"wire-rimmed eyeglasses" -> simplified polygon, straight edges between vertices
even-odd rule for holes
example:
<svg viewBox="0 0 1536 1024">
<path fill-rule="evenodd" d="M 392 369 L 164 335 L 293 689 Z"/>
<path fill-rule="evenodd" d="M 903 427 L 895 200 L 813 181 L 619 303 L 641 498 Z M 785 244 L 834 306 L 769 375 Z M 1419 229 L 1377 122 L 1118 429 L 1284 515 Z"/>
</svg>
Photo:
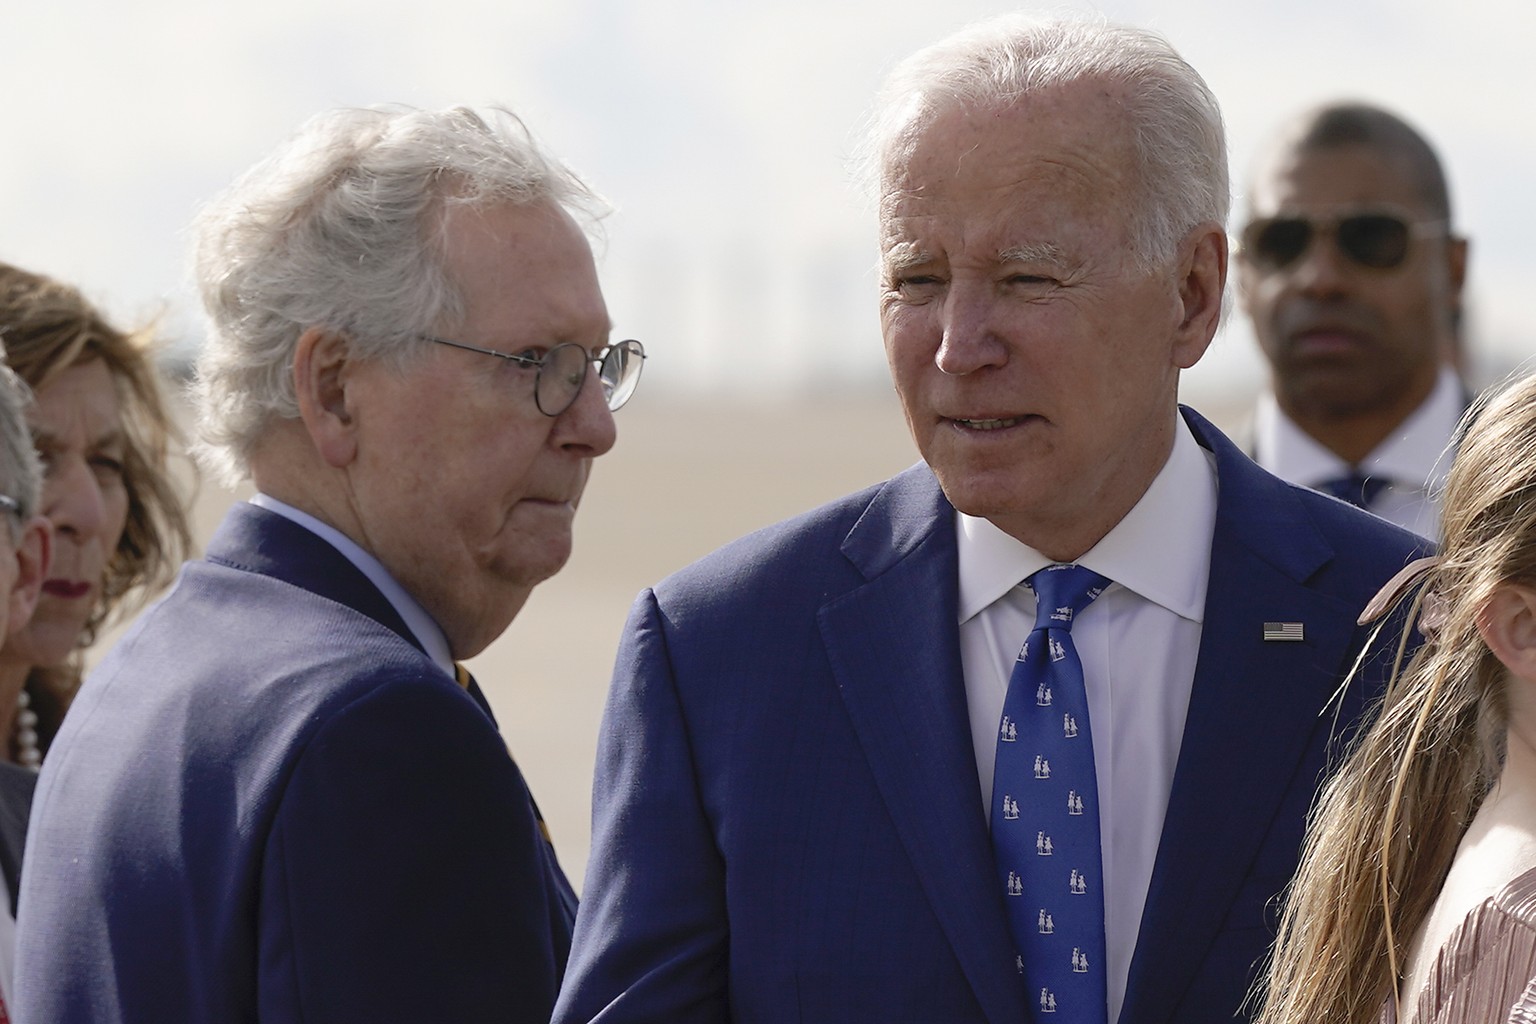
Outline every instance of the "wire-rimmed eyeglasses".
<svg viewBox="0 0 1536 1024">
<path fill-rule="evenodd" d="M 534 395 L 536 407 L 546 416 L 555 417 L 567 410 L 575 401 L 585 381 L 589 365 L 596 365 L 605 401 L 610 411 L 616 411 L 628 401 L 637 386 L 645 357 L 643 345 L 637 340 L 625 340 L 606 347 L 593 356 L 583 345 L 572 343 L 556 345 L 541 356 L 507 353 L 424 334 L 421 339 L 438 344 L 496 357 L 535 372 Z"/>
</svg>

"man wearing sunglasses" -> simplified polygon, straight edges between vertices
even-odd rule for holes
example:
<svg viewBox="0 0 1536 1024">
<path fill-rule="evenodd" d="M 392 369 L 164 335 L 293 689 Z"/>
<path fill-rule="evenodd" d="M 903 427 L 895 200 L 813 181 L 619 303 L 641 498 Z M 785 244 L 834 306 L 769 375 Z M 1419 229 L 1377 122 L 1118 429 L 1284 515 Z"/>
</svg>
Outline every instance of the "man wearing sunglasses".
<svg viewBox="0 0 1536 1024">
<path fill-rule="evenodd" d="M 480 689 L 457 662 L 478 653 L 503 632 L 535 586 L 563 567 L 591 462 L 615 443 L 614 411 L 631 395 L 644 358 L 638 341 L 614 341 L 582 222 L 602 212 L 589 188 L 539 149 L 513 115 L 389 108 L 323 114 L 213 203 L 200 219 L 197 270 L 213 331 L 197 368 L 204 455 L 228 482 L 248 476 L 258 494 L 232 508 L 207 550 L 86 681 L 40 780 L 18 960 L 20 1018 L 53 1022 L 548 1021 L 569 947 L 576 901 Z"/>
<path fill-rule="evenodd" d="M 1306 112 L 1284 129 L 1258 167 L 1237 252 L 1240 297 L 1271 370 L 1272 391 L 1262 397 L 1255 416 L 1253 453 L 1260 464 L 1285 479 L 1325 491 L 1432 539 L 1439 531 L 1434 495 L 1449 466 L 1448 448 L 1467 400 L 1455 368 L 1458 357 L 1458 325 L 1468 246 L 1453 230 L 1447 183 L 1435 151 L 1413 127 L 1383 109 L 1356 104 L 1333 104 Z"/>
</svg>

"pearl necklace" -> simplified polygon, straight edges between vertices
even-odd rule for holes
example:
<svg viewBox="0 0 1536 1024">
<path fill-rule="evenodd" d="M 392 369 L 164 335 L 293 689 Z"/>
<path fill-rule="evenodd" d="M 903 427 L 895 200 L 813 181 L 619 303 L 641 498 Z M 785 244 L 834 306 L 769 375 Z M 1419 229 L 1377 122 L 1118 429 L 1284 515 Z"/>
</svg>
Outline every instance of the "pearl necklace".
<svg viewBox="0 0 1536 1024">
<path fill-rule="evenodd" d="M 16 755 L 15 763 L 35 771 L 39 768 L 42 759 L 36 728 L 38 720 L 36 713 L 30 709 L 30 695 L 24 687 L 18 694 L 16 704 L 17 708 L 13 727 L 13 743 Z"/>
</svg>

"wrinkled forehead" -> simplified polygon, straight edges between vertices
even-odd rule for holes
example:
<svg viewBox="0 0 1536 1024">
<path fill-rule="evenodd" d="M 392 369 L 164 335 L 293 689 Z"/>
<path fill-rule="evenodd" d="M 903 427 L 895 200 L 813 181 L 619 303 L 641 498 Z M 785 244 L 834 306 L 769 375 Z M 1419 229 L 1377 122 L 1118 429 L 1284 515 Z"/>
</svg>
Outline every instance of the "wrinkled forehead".
<svg viewBox="0 0 1536 1024">
<path fill-rule="evenodd" d="M 579 341 L 584 344 L 602 344 L 611 326 L 597 276 L 594 256 L 588 238 L 570 212 L 554 201 L 543 199 L 527 203 L 507 202 L 449 207 L 443 218 L 440 246 L 443 270 L 458 307 L 445 320 L 446 329 L 482 325 L 502 341 L 531 334 L 554 342 Z"/>
<path fill-rule="evenodd" d="M 910 122 L 910 130 L 890 149 L 880 196 L 879 237 L 886 264 L 933 256 L 936 244 L 954 255 L 962 248 L 973 256 L 1066 242 L 1087 232 L 1123 235 L 1135 218 L 1137 166 L 1119 108 L 1100 90 L 1059 88 L 1002 105 L 958 106 L 920 112 Z"/>
<path fill-rule="evenodd" d="M 1030 196 L 1062 193 L 1119 198 L 1127 193 L 1137 174 L 1137 159 L 1116 84 L 1084 80 L 1055 86 L 1008 100 L 968 101 L 915 97 L 903 112 L 905 119 L 885 147 L 879 183 L 880 217 L 884 220 L 927 204 L 1011 196 L 1027 201 Z"/>
</svg>

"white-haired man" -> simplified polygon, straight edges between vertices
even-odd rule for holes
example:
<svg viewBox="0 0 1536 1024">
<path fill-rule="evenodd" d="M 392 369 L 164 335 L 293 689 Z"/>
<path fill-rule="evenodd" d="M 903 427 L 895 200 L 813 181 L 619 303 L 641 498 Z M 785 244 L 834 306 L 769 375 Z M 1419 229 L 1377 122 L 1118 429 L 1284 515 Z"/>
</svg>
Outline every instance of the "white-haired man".
<svg viewBox="0 0 1536 1024">
<path fill-rule="evenodd" d="M 573 213 L 591 208 L 593 194 L 539 149 L 512 117 L 393 109 L 341 111 L 317 118 L 208 208 L 200 221 L 197 269 L 213 328 L 198 380 L 204 450 L 227 477 L 249 475 L 259 494 L 233 509 L 208 547 L 87 680 L 51 752 L 39 786 L 20 926 L 19 1001 L 22 1019 L 59 1022 L 546 1021 L 567 953 L 575 901 L 481 693 L 455 661 L 478 653 L 504 630 L 536 585 L 562 568 L 590 463 L 615 443 L 613 412 L 633 389 L 643 354 L 635 341 L 614 345 L 588 242 Z"/>
<path fill-rule="evenodd" d="M 1227 177 L 1221 115 L 1200 77 L 1155 35 L 1094 23 L 1005 17 L 919 52 L 894 73 L 873 140 L 882 258 L 881 318 L 890 371 L 925 463 L 881 485 L 730 546 L 641 595 L 622 642 L 598 757 L 592 858 L 557 1022 L 1085 1022 L 1230 1024 L 1270 939 L 1274 898 L 1288 881 L 1336 719 L 1351 723 L 1383 672 L 1375 659 L 1348 689 L 1339 684 L 1366 641 L 1354 618 L 1378 586 L 1416 554 L 1416 539 L 1386 523 L 1263 473 L 1197 414 L 1177 407 L 1178 373 L 1200 359 L 1217 326 L 1227 265 Z"/>
</svg>

